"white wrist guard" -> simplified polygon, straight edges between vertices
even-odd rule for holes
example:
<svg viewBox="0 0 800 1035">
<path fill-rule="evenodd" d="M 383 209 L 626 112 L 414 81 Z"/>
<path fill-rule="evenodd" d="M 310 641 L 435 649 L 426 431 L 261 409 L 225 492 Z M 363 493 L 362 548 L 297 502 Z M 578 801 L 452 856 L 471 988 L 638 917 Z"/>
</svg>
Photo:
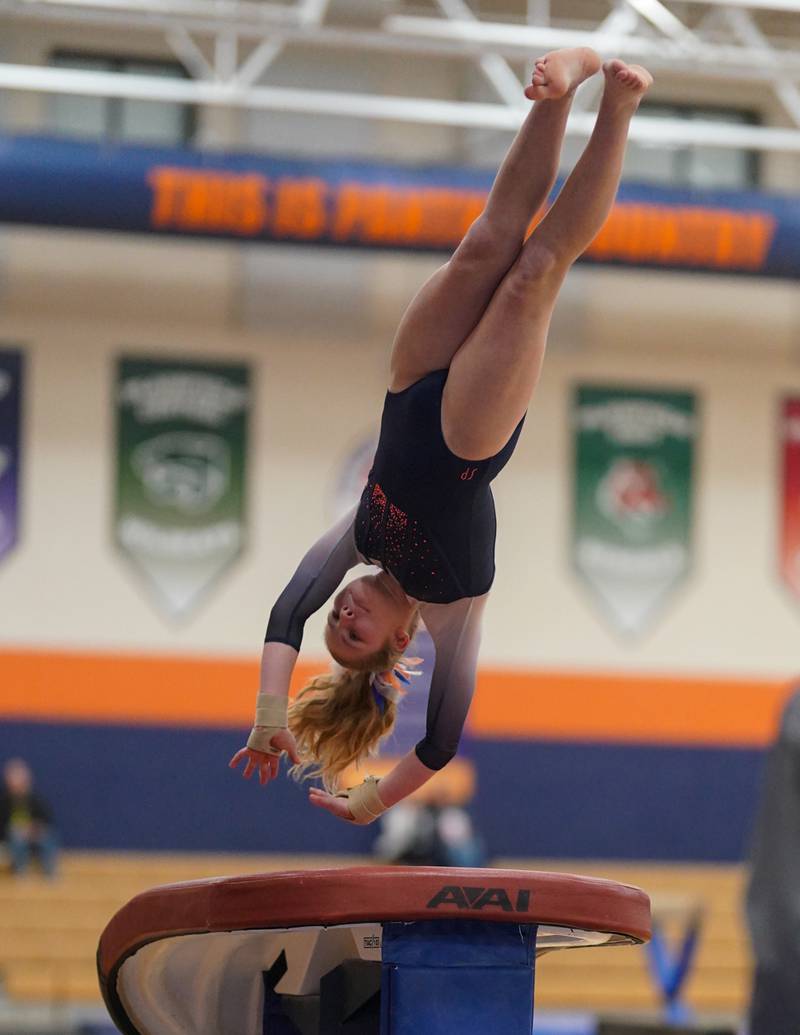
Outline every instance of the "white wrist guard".
<svg viewBox="0 0 800 1035">
<path fill-rule="evenodd" d="M 373 776 L 367 776 L 362 784 L 348 790 L 346 796 L 355 824 L 364 825 L 371 823 L 387 810 L 378 793 L 378 780 Z"/>
<path fill-rule="evenodd" d="M 260 752 L 273 755 L 281 755 L 281 751 L 272 747 L 271 743 L 272 737 L 279 732 L 287 728 L 288 722 L 288 698 L 260 692 L 257 697 L 255 724 L 247 740 L 247 747 Z"/>
</svg>

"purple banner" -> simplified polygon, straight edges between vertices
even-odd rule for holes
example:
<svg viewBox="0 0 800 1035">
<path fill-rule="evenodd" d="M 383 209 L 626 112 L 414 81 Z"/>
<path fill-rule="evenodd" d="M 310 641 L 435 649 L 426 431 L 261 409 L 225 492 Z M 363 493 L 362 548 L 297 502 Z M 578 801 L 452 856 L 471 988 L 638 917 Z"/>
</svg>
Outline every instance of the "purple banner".
<svg viewBox="0 0 800 1035">
<path fill-rule="evenodd" d="M 0 349 L 0 560 L 17 544 L 18 533 L 21 399 L 22 387 L 23 357 L 19 350 Z"/>
</svg>

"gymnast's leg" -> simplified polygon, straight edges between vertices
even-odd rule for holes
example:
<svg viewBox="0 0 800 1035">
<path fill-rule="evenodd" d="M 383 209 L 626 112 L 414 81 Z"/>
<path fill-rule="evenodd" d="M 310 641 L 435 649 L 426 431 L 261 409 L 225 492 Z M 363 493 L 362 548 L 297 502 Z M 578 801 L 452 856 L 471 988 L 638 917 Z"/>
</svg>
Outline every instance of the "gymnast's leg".
<svg viewBox="0 0 800 1035">
<path fill-rule="evenodd" d="M 645 69 L 615 60 L 604 65 L 606 84 L 594 131 L 584 152 L 547 215 L 531 235 L 495 293 L 486 312 L 471 335 L 453 357 L 443 397 L 443 430 L 449 446 L 458 456 L 476 460 L 492 456 L 502 448 L 525 411 L 540 373 L 549 325 L 557 295 L 567 271 L 600 230 L 613 204 L 621 174 L 629 122 L 652 79 Z"/>
<path fill-rule="evenodd" d="M 567 118 L 576 87 L 600 69 L 600 57 L 587 47 L 549 53 L 537 63 L 531 84 L 524 93 L 535 101 L 499 170 L 483 212 L 473 224 L 449 261 L 423 285 L 405 312 L 394 340 L 391 364 L 391 390 L 399 391 L 432 370 L 448 368 L 453 356 L 478 323 L 503 277 L 517 258 L 533 218 L 546 201 L 556 177 Z"/>
</svg>

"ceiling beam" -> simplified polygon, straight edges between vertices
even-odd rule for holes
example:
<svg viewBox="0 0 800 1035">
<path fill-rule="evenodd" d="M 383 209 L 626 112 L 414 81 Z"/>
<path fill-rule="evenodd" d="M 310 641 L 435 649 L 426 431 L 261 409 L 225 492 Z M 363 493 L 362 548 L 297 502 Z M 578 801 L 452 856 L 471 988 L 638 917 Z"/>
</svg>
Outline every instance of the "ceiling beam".
<svg viewBox="0 0 800 1035">
<path fill-rule="evenodd" d="M 500 100 L 512 106 L 519 106 L 525 102 L 522 83 L 519 77 L 510 66 L 505 58 L 497 54 L 488 53 L 481 55 L 475 59 L 487 80 L 492 86 Z M 455 19 L 478 20 L 465 0 L 435 0 L 446 18 Z"/>
<path fill-rule="evenodd" d="M 271 87 L 241 87 L 233 83 L 171 79 L 154 76 L 0 64 L 0 88 L 15 90 L 43 90 L 47 92 L 145 100 L 334 116 L 516 131 L 525 113 L 506 105 L 449 101 L 410 97 L 394 97 L 333 91 Z M 800 153 L 800 130 L 639 116 L 631 124 L 630 139 L 659 146 L 684 146 L 693 145 Z M 588 113 L 575 113 L 568 123 L 567 134 L 587 137 L 594 124 L 595 116 Z"/>
<path fill-rule="evenodd" d="M 275 12 L 275 6 L 265 2 L 263 16 L 257 21 L 231 21 L 208 17 L 204 0 L 180 19 L 173 7 L 183 8 L 183 0 L 165 0 L 164 4 L 144 0 L 145 13 L 136 13 L 132 0 L 0 0 L 0 15 L 21 20 L 95 25 L 113 29 L 168 33 L 177 31 L 214 38 L 223 31 L 234 32 L 240 39 L 258 43 L 277 39 L 283 45 L 299 44 L 320 48 L 477 59 L 489 53 L 524 62 L 545 50 L 590 43 L 607 56 L 621 56 L 648 63 L 654 70 L 701 79 L 771 82 L 779 75 L 800 81 L 800 45 L 773 50 L 768 68 L 752 48 L 705 42 L 695 51 L 670 39 L 607 29 L 599 22 L 599 31 L 425 17 L 388 16 L 380 29 L 303 23 L 294 8 L 284 7 Z M 220 0 L 224 5 L 237 7 L 228 0 Z"/>
<path fill-rule="evenodd" d="M 800 51 L 775 50 L 770 53 L 770 65 L 768 69 L 753 67 L 754 54 L 752 49 L 738 45 L 714 44 L 703 41 L 688 49 L 684 43 L 661 37 L 558 28 L 520 25 L 510 23 L 457 21 L 428 17 L 394 15 L 386 18 L 382 26 L 389 32 L 402 36 L 431 40 L 458 40 L 463 43 L 479 43 L 492 48 L 500 48 L 507 53 L 510 47 L 522 52 L 532 49 L 552 49 L 590 44 L 608 56 L 623 56 L 649 62 L 650 66 L 679 70 L 687 70 L 698 77 L 726 75 L 736 72 L 736 78 L 767 81 L 779 74 L 800 78 Z"/>
<path fill-rule="evenodd" d="M 150 75 L 135 76 L 32 65 L 0 64 L 0 88 L 268 110 L 515 131 L 527 108 L 520 79 L 523 67 L 536 55 L 560 47 L 591 44 L 607 57 L 617 55 L 644 63 L 660 77 L 680 77 L 684 80 L 764 84 L 773 90 L 795 122 L 800 123 L 800 41 L 768 39 L 752 17 L 756 9 L 800 14 L 800 0 L 696 0 L 707 12 L 689 28 L 674 0 L 616 0 L 610 15 L 606 6 L 592 29 L 557 26 L 552 0 L 526 0 L 526 14 L 548 20 L 548 24 L 525 24 L 479 20 L 465 0 L 434 0 L 443 16 L 387 15 L 379 25 L 372 21 L 329 24 L 329 0 L 296 0 L 282 4 L 266 0 L 0 0 L 0 20 L 67 25 L 92 25 L 125 34 L 126 47 L 132 30 L 160 35 L 194 78 L 179 81 Z M 291 46 L 339 51 L 355 57 L 367 52 L 477 61 L 501 101 L 495 104 L 356 93 L 341 89 L 289 89 L 259 84 L 272 62 Z M 648 118 L 640 114 L 634 121 L 630 138 L 661 147 L 699 145 L 797 153 L 800 129 Z M 586 105 L 596 102 L 600 76 L 580 93 L 567 132 L 586 136 L 594 123 Z"/>
</svg>

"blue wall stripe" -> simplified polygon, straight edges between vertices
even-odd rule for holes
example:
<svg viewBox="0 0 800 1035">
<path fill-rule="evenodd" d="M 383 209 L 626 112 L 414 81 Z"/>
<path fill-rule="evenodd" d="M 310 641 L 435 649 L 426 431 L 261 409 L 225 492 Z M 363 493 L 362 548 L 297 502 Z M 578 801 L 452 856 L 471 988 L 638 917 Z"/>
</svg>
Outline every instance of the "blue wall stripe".
<svg viewBox="0 0 800 1035">
<path fill-rule="evenodd" d="M 474 815 L 493 854 L 562 858 L 641 859 L 676 861 L 738 861 L 746 857 L 757 799 L 764 752 L 752 749 L 580 743 L 496 741 L 475 740 L 471 751 L 480 777 Z"/>
<path fill-rule="evenodd" d="M 7 722 L 0 724 L 0 760 L 19 754 L 32 765 L 38 787 L 54 807 L 65 846 L 78 849 L 338 853 L 367 853 L 377 830 L 349 826 L 306 804 L 304 790 L 285 778 L 264 789 L 227 769 L 227 761 L 242 742 L 238 731 Z M 473 814 L 491 855 L 588 859 L 658 859 L 672 861 L 739 861 L 745 856 L 757 798 L 763 751 L 742 749 L 473 740 L 470 753 L 480 776 Z"/>
</svg>

